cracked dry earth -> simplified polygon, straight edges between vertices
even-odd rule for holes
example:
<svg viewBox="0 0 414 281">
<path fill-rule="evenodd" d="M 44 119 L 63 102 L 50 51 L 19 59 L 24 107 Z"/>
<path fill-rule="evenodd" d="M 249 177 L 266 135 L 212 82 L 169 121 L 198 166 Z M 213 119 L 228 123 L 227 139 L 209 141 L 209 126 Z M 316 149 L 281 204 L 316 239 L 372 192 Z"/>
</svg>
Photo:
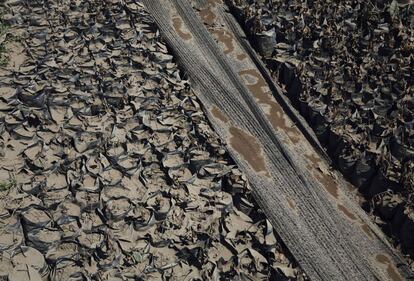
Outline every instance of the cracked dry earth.
<svg viewBox="0 0 414 281">
<path fill-rule="evenodd" d="M 270 224 L 253 200 L 246 180 L 228 156 L 224 145 L 209 125 L 188 82 L 182 76 L 142 4 L 136 1 L 31 1 L 9 0 L 2 3 L 3 21 L 11 26 L 7 36 L 13 35 L 13 43 L 9 43 L 10 64 L 0 70 L 0 181 L 0 279 L 9 281 L 34 280 L 280 280 L 306 278 L 279 241 Z"/>
</svg>

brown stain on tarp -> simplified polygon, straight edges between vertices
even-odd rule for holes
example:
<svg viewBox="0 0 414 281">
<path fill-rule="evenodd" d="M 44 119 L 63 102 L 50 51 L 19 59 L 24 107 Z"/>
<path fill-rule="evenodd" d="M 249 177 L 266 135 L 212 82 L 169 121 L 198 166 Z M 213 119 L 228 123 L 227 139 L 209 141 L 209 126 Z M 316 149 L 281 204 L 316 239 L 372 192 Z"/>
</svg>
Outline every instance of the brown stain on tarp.
<svg viewBox="0 0 414 281">
<path fill-rule="evenodd" d="M 208 25 L 213 25 L 216 18 L 216 16 L 212 11 L 210 6 L 207 6 L 207 7 L 201 10 L 200 10 L 199 14 L 203 22 Z"/>
<path fill-rule="evenodd" d="M 247 87 L 257 99 L 258 99 L 259 103 L 265 104 L 270 106 L 270 111 L 267 115 L 273 127 L 277 130 L 281 130 L 285 132 L 288 136 L 291 141 L 296 145 L 299 141 L 300 131 L 295 127 L 288 126 L 286 123 L 287 121 L 286 117 L 282 108 L 277 102 L 273 100 L 269 91 L 265 91 L 263 88 L 267 87 L 267 84 L 261 75 L 254 69 L 250 69 L 238 72 L 241 77 L 251 76 L 257 81 L 252 84 L 246 84 Z"/>
<path fill-rule="evenodd" d="M 240 154 L 249 165 L 257 172 L 265 172 L 266 176 L 270 177 L 268 170 L 267 170 L 265 161 L 262 150 L 259 143 L 255 137 L 251 135 L 247 132 L 243 130 L 233 126 L 229 127 L 229 132 L 231 135 L 230 142 L 230 146 Z"/>
<path fill-rule="evenodd" d="M 208 0 L 207 3 L 206 7 L 200 10 L 199 14 L 203 22 L 208 25 L 213 25 L 217 17 L 216 15 L 212 10 L 212 8 L 216 7 L 217 4 L 222 4 L 222 1 L 218 0 Z"/>
<path fill-rule="evenodd" d="M 382 264 L 387 265 L 387 273 L 390 279 L 390 280 L 397 281 L 403 281 L 403 279 L 398 272 L 392 262 L 389 257 L 383 254 L 379 254 L 375 257 L 378 262 Z"/>
<path fill-rule="evenodd" d="M 179 17 L 174 17 L 172 18 L 173 24 L 173 26 L 178 35 L 184 40 L 190 40 L 192 37 L 192 35 L 183 31 L 182 29 L 183 23 L 181 18 Z"/>
<path fill-rule="evenodd" d="M 230 120 L 227 117 L 220 109 L 213 105 L 210 111 L 211 111 L 212 115 L 216 118 L 220 120 L 225 123 L 226 123 Z"/>
<path fill-rule="evenodd" d="M 370 239 L 373 239 L 374 237 L 373 233 L 372 232 L 367 224 L 363 223 L 361 226 L 361 228 Z"/>
<path fill-rule="evenodd" d="M 288 198 L 287 201 L 288 204 L 291 209 L 296 209 L 296 205 L 293 200 L 292 200 Z"/>
<path fill-rule="evenodd" d="M 307 167 L 312 173 L 315 177 L 332 196 L 337 199 L 338 197 L 338 186 L 336 182 L 333 177 L 329 174 L 325 173 L 319 168 L 322 163 L 322 159 L 315 153 L 309 154 L 305 154 L 305 158 L 310 162 L 307 166 Z"/>
<path fill-rule="evenodd" d="M 350 219 L 355 221 L 356 219 L 357 221 L 357 217 L 355 217 L 355 215 L 349 211 L 346 207 L 341 204 L 338 204 L 337 206 L 339 210 L 343 213 Z"/>
<path fill-rule="evenodd" d="M 285 132 L 294 144 L 298 144 L 300 140 L 301 132 L 295 127 L 288 126 L 286 117 L 282 108 L 278 103 L 274 101 L 269 93 L 263 89 L 268 86 L 262 76 L 254 69 L 240 71 L 239 74 L 241 77 L 246 76 L 252 76 L 256 81 L 255 83 L 246 85 L 260 103 L 265 104 L 270 106 L 270 111 L 267 115 L 272 125 L 276 130 L 279 129 Z M 315 152 L 310 155 L 304 155 L 309 162 L 307 167 L 312 173 L 315 178 L 319 181 L 328 193 L 337 199 L 338 197 L 338 186 L 332 175 L 323 171 L 319 168 L 322 163 L 322 160 Z"/>
<path fill-rule="evenodd" d="M 232 33 L 222 28 L 218 29 L 209 31 L 215 36 L 218 41 L 224 44 L 226 48 L 224 51 L 225 54 L 227 54 L 233 51 L 234 51 L 234 37 Z M 221 4 L 223 2 L 219 0 L 208 0 L 207 3 L 206 7 L 200 10 L 199 14 L 202 20 L 205 24 L 209 26 L 213 26 L 217 17 L 216 15 L 212 10 L 212 8 L 216 7 L 217 4 Z"/>
<path fill-rule="evenodd" d="M 342 212 L 350 219 L 354 221 L 357 220 L 357 217 L 352 213 L 344 206 L 342 204 L 338 204 L 338 209 Z M 360 221 L 362 223 L 360 226 L 362 230 L 366 235 L 368 238 L 372 240 L 374 237 L 374 235 L 370 228 L 367 224 L 362 221 Z"/>
<path fill-rule="evenodd" d="M 234 38 L 232 34 L 229 32 L 223 29 L 219 29 L 221 30 L 211 30 L 211 33 L 215 35 L 216 35 L 218 41 L 224 44 L 226 48 L 224 51 L 224 54 L 226 54 L 230 53 L 234 51 L 234 46 L 233 42 Z"/>
<path fill-rule="evenodd" d="M 299 214 L 299 211 L 295 202 L 295 201 L 289 198 L 286 198 L 286 202 L 287 202 L 289 208 L 297 215 Z"/>
<path fill-rule="evenodd" d="M 242 61 L 247 58 L 247 55 L 243 53 L 238 55 L 237 56 L 236 58 L 240 61 Z"/>
<path fill-rule="evenodd" d="M 319 158 L 319 155 L 313 152 L 311 154 L 307 154 L 305 155 L 306 159 L 310 161 L 311 162 L 313 166 L 318 167 L 321 162 L 322 164 L 322 160 L 320 156 Z"/>
<path fill-rule="evenodd" d="M 315 170 L 317 169 L 312 169 L 312 167 L 308 167 L 314 171 L 313 174 L 316 178 L 324 187 L 333 197 L 338 198 L 338 189 L 337 184 L 333 179 L 332 177 L 326 174 L 325 174 L 321 171 Z"/>
</svg>

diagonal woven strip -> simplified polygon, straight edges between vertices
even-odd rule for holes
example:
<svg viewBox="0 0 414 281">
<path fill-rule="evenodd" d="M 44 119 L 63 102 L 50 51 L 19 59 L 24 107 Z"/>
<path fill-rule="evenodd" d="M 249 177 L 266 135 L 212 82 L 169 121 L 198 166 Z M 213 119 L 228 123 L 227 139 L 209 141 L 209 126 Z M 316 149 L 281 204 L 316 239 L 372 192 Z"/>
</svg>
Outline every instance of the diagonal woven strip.
<svg viewBox="0 0 414 281">
<path fill-rule="evenodd" d="M 311 279 L 318 280 L 402 280 L 410 274 L 408 268 L 387 242 L 381 233 L 369 220 L 356 203 L 349 199 L 345 190 L 341 189 L 343 181 L 328 176 L 329 172 L 316 170 L 325 164 L 312 148 L 305 154 L 293 144 L 291 139 L 286 138 L 287 133 L 275 124 L 272 109 L 281 107 L 271 95 L 262 91 L 265 86 L 265 80 L 250 57 L 247 68 L 241 70 L 227 47 L 224 52 L 214 40 L 212 35 L 200 20 L 188 0 L 143 0 L 145 5 L 154 18 L 167 41 L 181 64 L 188 73 L 211 122 L 216 130 L 228 144 L 229 151 L 238 165 L 247 175 L 255 193 L 257 200 L 283 240 Z M 240 41 L 242 36 L 230 28 L 229 31 L 242 50 Z M 304 134 L 298 134 L 299 142 L 310 148 Z M 220 10 L 221 1 L 208 1 L 216 10 Z M 283 110 L 278 120 L 290 120 Z M 216 21 L 223 17 L 223 10 L 214 15 Z M 312 157 L 316 158 L 314 167 L 307 165 Z"/>
</svg>

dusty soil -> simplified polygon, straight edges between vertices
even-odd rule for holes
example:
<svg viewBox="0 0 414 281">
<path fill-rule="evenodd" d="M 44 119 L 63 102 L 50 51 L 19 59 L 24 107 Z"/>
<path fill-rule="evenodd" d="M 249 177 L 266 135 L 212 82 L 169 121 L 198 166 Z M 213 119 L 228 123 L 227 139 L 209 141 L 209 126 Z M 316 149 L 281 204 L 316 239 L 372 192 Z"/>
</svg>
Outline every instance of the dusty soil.
<svg viewBox="0 0 414 281">
<path fill-rule="evenodd" d="M 9 44 L 10 58 L 8 65 L 0 69 L 0 219 L 0 276 L 11 281 L 30 280 L 170 280 L 266 280 L 306 279 L 275 235 L 271 225 L 253 200 L 244 176 L 229 158 L 225 148 L 209 124 L 189 84 L 182 76 L 143 6 L 137 1 L 29 1 L 9 0 L 2 3 L 3 17 L 18 40 Z"/>
</svg>

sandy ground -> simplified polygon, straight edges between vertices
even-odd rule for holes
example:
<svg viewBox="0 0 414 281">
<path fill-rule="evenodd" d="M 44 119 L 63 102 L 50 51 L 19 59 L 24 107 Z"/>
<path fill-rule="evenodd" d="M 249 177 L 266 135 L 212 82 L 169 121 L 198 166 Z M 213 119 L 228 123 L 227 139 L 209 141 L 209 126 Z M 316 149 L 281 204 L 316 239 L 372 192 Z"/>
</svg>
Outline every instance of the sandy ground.
<svg viewBox="0 0 414 281">
<path fill-rule="evenodd" d="M 142 5 L 135 1 L 28 1 L 10 0 L 3 4 L 4 18 L 11 26 L 10 33 L 17 37 L 9 46 L 10 64 L 0 70 L 0 198 L 0 277 L 11 281 L 32 280 L 268 280 L 305 279 L 281 244 L 268 221 L 253 200 L 245 178 L 229 157 L 224 146 L 207 121 L 189 83 L 182 76 Z"/>
</svg>

